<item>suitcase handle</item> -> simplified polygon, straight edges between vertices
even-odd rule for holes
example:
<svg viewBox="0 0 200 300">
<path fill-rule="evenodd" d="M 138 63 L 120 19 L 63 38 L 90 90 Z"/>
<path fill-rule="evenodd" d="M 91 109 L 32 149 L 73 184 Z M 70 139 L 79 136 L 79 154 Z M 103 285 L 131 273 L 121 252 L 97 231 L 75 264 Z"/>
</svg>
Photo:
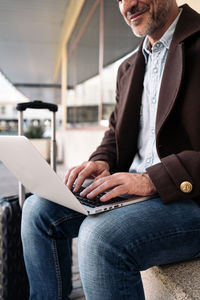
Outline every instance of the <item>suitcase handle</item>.
<svg viewBox="0 0 200 300">
<path fill-rule="evenodd" d="M 55 104 L 47 103 L 38 100 L 27 102 L 17 104 L 16 108 L 19 112 L 18 129 L 19 136 L 24 134 L 23 125 L 23 113 L 27 108 L 32 109 L 47 109 L 51 111 L 52 113 L 52 128 L 51 147 L 51 165 L 54 171 L 56 171 L 56 136 L 55 138 L 56 132 L 56 118 L 55 116 L 58 109 L 58 106 Z M 19 196 L 20 206 L 22 207 L 23 204 L 25 199 L 25 190 L 24 186 L 20 183 L 19 184 Z"/>
<path fill-rule="evenodd" d="M 58 106 L 55 104 L 48 103 L 37 100 L 33 101 L 21 103 L 18 103 L 16 107 L 17 110 L 20 111 L 25 111 L 27 108 L 32 109 L 47 109 L 53 112 L 56 112 L 58 110 Z"/>
</svg>

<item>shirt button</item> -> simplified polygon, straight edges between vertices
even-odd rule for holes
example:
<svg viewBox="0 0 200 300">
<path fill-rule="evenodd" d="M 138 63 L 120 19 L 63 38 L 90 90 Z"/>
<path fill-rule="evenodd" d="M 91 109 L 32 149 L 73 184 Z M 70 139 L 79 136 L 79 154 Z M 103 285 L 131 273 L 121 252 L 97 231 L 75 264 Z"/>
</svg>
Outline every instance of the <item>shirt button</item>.
<svg viewBox="0 0 200 300">
<path fill-rule="evenodd" d="M 149 158 L 147 158 L 146 161 L 148 163 L 150 163 L 151 159 Z"/>
<path fill-rule="evenodd" d="M 157 42 L 155 45 L 157 50 L 162 49 L 164 45 L 163 44 L 162 42 Z"/>
<path fill-rule="evenodd" d="M 158 68 L 154 68 L 153 71 L 155 73 L 159 72 L 158 71 Z"/>
<path fill-rule="evenodd" d="M 152 134 L 155 134 L 155 130 L 153 129 L 151 130 Z"/>
<path fill-rule="evenodd" d="M 154 104 L 156 103 L 156 99 L 154 97 L 152 100 L 153 105 Z"/>
</svg>

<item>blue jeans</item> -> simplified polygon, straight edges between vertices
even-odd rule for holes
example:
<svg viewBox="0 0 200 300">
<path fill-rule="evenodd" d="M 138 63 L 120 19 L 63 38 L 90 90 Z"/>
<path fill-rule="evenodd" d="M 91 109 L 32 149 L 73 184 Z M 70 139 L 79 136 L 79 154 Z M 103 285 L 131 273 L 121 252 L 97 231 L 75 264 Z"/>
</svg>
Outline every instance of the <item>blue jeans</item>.
<svg viewBox="0 0 200 300">
<path fill-rule="evenodd" d="M 84 290 L 87 300 L 145 300 L 140 272 L 154 266 L 187 260 L 199 256 L 200 250 L 200 207 L 192 200 L 178 201 L 167 205 L 163 204 L 160 198 L 156 198 L 96 215 L 86 217 L 76 212 L 36 196 L 33 196 L 26 200 L 23 210 L 22 227 L 22 237 L 25 261 L 30 283 L 30 300 L 67 300 L 71 283 L 71 260 L 70 239 L 79 235 L 78 244 L 78 252 L 80 272 Z"/>
</svg>

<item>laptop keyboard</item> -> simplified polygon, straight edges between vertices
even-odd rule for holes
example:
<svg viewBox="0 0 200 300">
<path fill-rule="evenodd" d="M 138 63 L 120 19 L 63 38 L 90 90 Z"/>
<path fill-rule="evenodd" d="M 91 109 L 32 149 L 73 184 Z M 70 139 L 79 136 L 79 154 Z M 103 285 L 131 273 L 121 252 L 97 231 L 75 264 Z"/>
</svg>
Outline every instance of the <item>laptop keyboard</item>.
<svg viewBox="0 0 200 300">
<path fill-rule="evenodd" d="M 89 199 L 87 197 L 83 197 L 79 194 L 84 190 L 84 187 L 81 187 L 79 191 L 80 192 L 73 192 L 73 193 L 75 196 L 80 202 L 82 204 L 93 208 L 101 206 L 106 204 L 110 204 L 118 202 L 123 200 L 123 197 L 116 197 L 108 201 L 104 202 L 100 201 L 100 198 L 106 193 L 102 193 L 96 196 L 95 198 Z"/>
</svg>

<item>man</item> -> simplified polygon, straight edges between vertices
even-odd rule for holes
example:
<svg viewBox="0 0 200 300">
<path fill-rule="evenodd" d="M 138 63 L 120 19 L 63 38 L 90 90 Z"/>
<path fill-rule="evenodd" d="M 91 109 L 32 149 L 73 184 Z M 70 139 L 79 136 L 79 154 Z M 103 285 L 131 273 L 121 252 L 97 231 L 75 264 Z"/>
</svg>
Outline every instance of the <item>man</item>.
<svg viewBox="0 0 200 300">
<path fill-rule="evenodd" d="M 118 72 L 116 106 L 110 118 L 110 127 L 98 149 L 92 155 L 89 161 L 69 170 L 66 176 L 66 183 L 71 190 L 76 179 L 75 191 L 78 191 L 85 178 L 92 177 L 96 180 L 81 193 L 89 198 L 107 190 L 111 190 L 100 199 L 105 202 L 114 197 L 121 194 L 153 195 L 152 199 L 129 206 L 93 216 L 85 217 L 80 214 L 35 196 L 28 199 L 24 207 L 22 225 L 22 234 L 25 260 L 30 282 L 31 294 L 30 299 L 67 299 L 70 288 L 70 271 L 71 261 L 69 239 L 79 234 L 78 246 L 80 271 L 86 300 L 114 300 L 145 299 L 140 275 L 140 271 L 157 265 L 181 261 L 197 257 L 200 252 L 200 190 L 200 141 L 199 137 L 200 127 L 199 117 L 200 109 L 200 54 L 200 15 L 186 5 L 179 9 L 175 0 L 120 0 L 119 7 L 122 15 L 135 34 L 145 38 L 137 52 L 121 64 Z"/>
</svg>

